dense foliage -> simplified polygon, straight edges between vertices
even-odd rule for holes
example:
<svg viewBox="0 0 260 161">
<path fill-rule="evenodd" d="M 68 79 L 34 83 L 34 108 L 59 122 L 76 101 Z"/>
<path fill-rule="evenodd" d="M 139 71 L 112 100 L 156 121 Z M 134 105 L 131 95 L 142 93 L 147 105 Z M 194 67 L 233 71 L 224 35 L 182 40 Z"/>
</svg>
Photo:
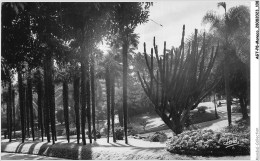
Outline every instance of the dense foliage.
<svg viewBox="0 0 260 161">
<path fill-rule="evenodd" d="M 173 137 L 167 144 L 167 150 L 170 152 L 179 154 L 198 155 L 208 156 L 209 155 L 213 156 L 240 155 L 249 155 L 250 153 L 250 133 L 246 133 L 240 134 L 233 133 L 215 132 L 211 130 L 194 130 L 190 131 L 184 132 Z"/>
</svg>

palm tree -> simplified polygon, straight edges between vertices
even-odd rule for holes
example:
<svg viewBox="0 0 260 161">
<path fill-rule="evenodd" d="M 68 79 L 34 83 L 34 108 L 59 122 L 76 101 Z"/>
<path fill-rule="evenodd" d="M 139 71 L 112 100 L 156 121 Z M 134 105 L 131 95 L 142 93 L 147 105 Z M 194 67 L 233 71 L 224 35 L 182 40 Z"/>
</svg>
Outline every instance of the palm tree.
<svg viewBox="0 0 260 161">
<path fill-rule="evenodd" d="M 27 84 L 28 87 L 27 88 L 28 93 L 27 91 L 28 101 L 28 105 L 27 109 L 28 108 L 30 112 L 30 114 L 28 112 L 28 115 L 30 115 L 30 118 L 31 129 L 33 141 L 34 141 L 35 137 L 34 139 L 35 135 L 34 137 L 34 123 L 33 108 L 33 101 L 32 86 L 31 74 L 31 70 L 29 67 L 28 71 Z"/>
<path fill-rule="evenodd" d="M 76 75 L 75 73 L 74 78 L 73 84 L 74 96 L 74 106 L 76 119 L 76 123 L 77 137 L 77 142 L 79 145 L 80 135 L 80 119 L 79 110 L 80 94 L 79 96 L 80 92 L 80 78 L 77 73 Z"/>
<path fill-rule="evenodd" d="M 98 64 L 98 58 L 99 60 L 102 56 L 102 51 L 99 50 L 95 48 L 93 53 L 92 53 L 90 57 L 91 57 L 90 60 L 91 58 L 90 65 L 90 80 L 91 86 L 90 84 L 91 88 L 91 103 L 92 109 L 91 107 L 92 113 L 92 121 L 93 131 L 94 141 L 96 141 L 96 94 L 95 89 L 96 85 L 94 84 L 96 84 L 95 73 L 96 64 Z"/>
<path fill-rule="evenodd" d="M 131 53 L 132 54 L 138 45 L 139 41 L 138 42 L 139 37 L 137 34 L 133 33 L 127 33 L 126 31 L 126 35 L 114 35 L 114 36 L 111 40 L 111 51 L 109 51 L 109 56 L 111 60 L 108 61 L 110 65 L 110 86 L 109 84 L 111 95 L 111 106 L 112 126 L 112 130 L 114 142 L 116 141 L 114 135 L 114 120 L 115 92 L 115 77 L 119 77 L 121 75 L 119 72 L 121 67 L 119 66 L 119 62 L 122 62 L 123 66 L 123 114 L 125 138 L 127 144 L 127 126 L 128 120 L 127 115 L 128 117 L 127 106 L 127 79 L 128 71 L 127 73 L 128 67 L 128 61 L 129 57 L 132 57 Z"/>
<path fill-rule="evenodd" d="M 22 136 L 22 143 L 24 143 L 25 137 L 25 119 L 24 115 L 25 117 L 24 101 L 25 97 L 24 96 L 24 86 L 22 76 L 22 70 L 18 68 L 18 80 L 19 94 L 19 98 L 20 114 L 21 120 Z"/>
<path fill-rule="evenodd" d="M 8 89 L 8 101 L 7 106 L 8 104 L 7 109 L 8 107 L 7 111 L 8 117 L 7 117 L 9 125 L 8 126 L 9 132 L 8 130 L 9 134 L 8 132 L 9 140 L 10 143 L 12 139 L 12 123 L 13 125 L 12 120 L 12 79 L 10 78 Z"/>
<path fill-rule="evenodd" d="M 211 11 L 206 14 L 203 18 L 203 23 L 210 23 L 211 25 L 211 30 L 220 36 L 216 37 L 219 39 L 222 44 L 222 49 L 223 47 L 225 61 L 224 62 L 224 72 L 225 88 L 227 107 L 228 117 L 228 121 L 229 127 L 231 124 L 231 99 L 229 81 L 229 75 L 230 71 L 229 67 L 230 57 L 230 53 L 234 52 L 234 51 L 238 54 L 242 55 L 246 55 L 249 53 L 242 53 L 247 50 L 245 49 L 248 45 L 249 41 L 249 27 L 250 21 L 249 23 L 250 13 L 248 7 L 244 6 L 233 7 L 231 8 L 227 11 L 226 3 L 224 2 L 220 2 L 219 4 L 218 2 L 218 7 L 222 7 L 225 11 L 224 15 L 218 15 L 214 12 Z"/>
</svg>

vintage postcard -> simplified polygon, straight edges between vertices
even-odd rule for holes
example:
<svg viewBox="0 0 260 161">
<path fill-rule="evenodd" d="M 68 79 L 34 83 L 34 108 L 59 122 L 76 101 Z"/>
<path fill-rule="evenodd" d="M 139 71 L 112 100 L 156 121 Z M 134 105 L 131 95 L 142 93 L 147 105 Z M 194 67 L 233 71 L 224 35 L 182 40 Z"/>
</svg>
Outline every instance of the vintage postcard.
<svg viewBox="0 0 260 161">
<path fill-rule="evenodd" d="M 259 69 L 259 1 L 159 1 L 141 1 L 35 1 L 25 2 L 1 1 L 1 160 L 131 160 L 260 160 L 259 97 Z"/>
</svg>

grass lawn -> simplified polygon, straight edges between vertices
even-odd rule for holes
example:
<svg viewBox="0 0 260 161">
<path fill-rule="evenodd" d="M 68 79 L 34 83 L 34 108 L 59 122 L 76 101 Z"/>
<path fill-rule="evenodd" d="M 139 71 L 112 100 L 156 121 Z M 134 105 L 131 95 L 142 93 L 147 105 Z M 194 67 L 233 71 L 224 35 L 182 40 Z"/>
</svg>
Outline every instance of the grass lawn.
<svg viewBox="0 0 260 161">
<path fill-rule="evenodd" d="M 130 124 L 133 128 L 135 130 L 139 133 L 142 134 L 147 133 L 164 130 L 169 129 L 158 115 L 154 114 L 149 116 L 146 114 L 142 114 L 144 115 L 139 115 L 132 118 L 131 120 L 131 124 Z M 196 124 L 204 122 L 211 121 L 216 119 L 215 114 L 213 110 L 206 110 L 206 112 L 204 113 L 200 113 L 195 110 L 190 112 L 193 114 L 192 124 Z M 143 126 L 141 125 L 140 124 L 141 121 L 146 121 L 147 123 L 145 132 L 143 129 Z"/>
</svg>

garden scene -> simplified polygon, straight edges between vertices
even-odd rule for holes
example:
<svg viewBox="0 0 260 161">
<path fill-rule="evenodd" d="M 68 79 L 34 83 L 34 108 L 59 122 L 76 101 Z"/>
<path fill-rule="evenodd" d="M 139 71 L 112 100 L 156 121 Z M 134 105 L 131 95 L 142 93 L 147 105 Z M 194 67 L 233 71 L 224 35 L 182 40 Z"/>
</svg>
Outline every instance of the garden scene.
<svg viewBox="0 0 260 161">
<path fill-rule="evenodd" d="M 250 160 L 250 8 L 249 2 L 207 2 L 203 5 L 196 2 L 34 2 L 2 2 L 1 77 L 1 160 L 62 160 L 66 159 L 85 160 L 203 160 L 209 159 L 236 160 Z"/>
</svg>

